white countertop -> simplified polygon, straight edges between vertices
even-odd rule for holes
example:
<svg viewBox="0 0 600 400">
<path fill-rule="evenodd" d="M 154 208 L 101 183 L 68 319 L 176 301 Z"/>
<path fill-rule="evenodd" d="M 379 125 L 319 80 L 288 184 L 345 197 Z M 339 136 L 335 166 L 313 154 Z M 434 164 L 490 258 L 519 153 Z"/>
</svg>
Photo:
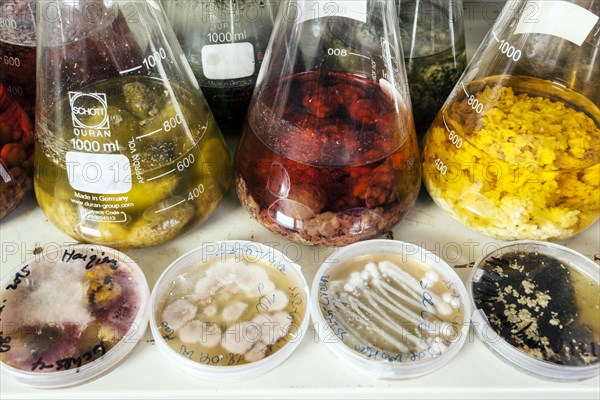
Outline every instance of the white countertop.
<svg viewBox="0 0 600 400">
<path fill-rule="evenodd" d="M 149 333 L 117 368 L 91 383 L 68 389 L 47 391 L 25 388 L 0 375 L 0 396 L 1 400 L 30 398 L 47 399 L 77 399 L 126 398 L 149 399 L 169 398 L 178 399 L 207 398 L 268 399 L 322 397 L 346 399 L 370 398 L 503 398 L 510 399 L 526 396 L 530 399 L 569 398 L 599 399 L 600 395 L 600 382 L 599 378 L 577 383 L 561 383 L 544 381 L 524 374 L 499 359 L 472 333 L 459 355 L 443 368 L 426 377 L 402 381 L 375 381 L 355 372 L 337 360 L 311 328 L 297 350 L 284 364 L 258 379 L 238 384 L 205 382 L 189 377 L 169 362 L 150 341 Z M 311 281 L 322 261 L 335 250 L 300 246 L 275 236 L 251 219 L 231 190 L 214 215 L 204 224 L 189 234 L 159 247 L 126 252 L 144 269 L 151 287 L 166 266 L 180 255 L 207 242 L 229 239 L 252 240 L 270 244 L 301 264 L 307 280 Z M 434 204 L 423 192 L 417 205 L 392 231 L 395 239 L 414 243 L 438 254 L 457 270 L 463 281 L 470 271 L 464 265 L 475 260 L 486 248 L 499 242 L 477 234 L 455 222 Z M 0 246 L 1 276 L 6 275 L 19 263 L 30 257 L 35 247 L 50 248 L 75 242 L 49 223 L 32 198 L 31 199 L 0 224 Z M 600 222 L 581 234 L 561 243 L 592 258 L 600 256 Z"/>
</svg>

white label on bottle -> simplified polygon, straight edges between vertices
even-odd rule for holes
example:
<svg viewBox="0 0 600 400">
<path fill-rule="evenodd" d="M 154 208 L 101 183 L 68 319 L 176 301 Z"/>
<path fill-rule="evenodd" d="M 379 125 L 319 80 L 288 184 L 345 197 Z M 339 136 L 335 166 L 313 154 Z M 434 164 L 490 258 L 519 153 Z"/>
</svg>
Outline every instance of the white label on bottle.
<svg viewBox="0 0 600 400">
<path fill-rule="evenodd" d="M 202 59 L 203 72 L 206 78 L 211 79 L 219 80 L 244 78 L 255 74 L 255 63 L 254 48 L 251 43 L 243 42 L 245 43 L 232 43 L 209 45 L 204 46 L 201 51 Z"/>
<path fill-rule="evenodd" d="M 76 152 L 67 152 L 66 157 L 66 165 L 69 182 L 72 188 L 79 191 L 97 194 L 118 194 L 130 192 L 132 186 L 131 168 L 129 160 L 126 156 L 119 154 L 99 154 Z"/>
<path fill-rule="evenodd" d="M 529 0 L 526 5 L 516 30 L 517 34 L 537 33 L 553 35 L 569 41 L 581 46 L 598 21 L 599 17 L 593 13 L 575 4 L 565 1 L 551 0 L 553 1 L 535 0 Z"/>
<path fill-rule="evenodd" d="M 341 0 L 337 1 L 325 0 L 306 0 L 298 2 L 298 23 L 320 18 L 329 17 L 341 17 L 350 18 L 365 23 L 367 20 L 367 0 Z"/>
</svg>

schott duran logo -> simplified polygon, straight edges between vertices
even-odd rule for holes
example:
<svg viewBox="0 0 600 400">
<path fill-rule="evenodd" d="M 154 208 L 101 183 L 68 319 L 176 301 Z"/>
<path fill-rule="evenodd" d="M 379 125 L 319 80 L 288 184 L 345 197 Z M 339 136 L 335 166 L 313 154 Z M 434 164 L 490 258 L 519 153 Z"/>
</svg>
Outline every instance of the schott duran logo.
<svg viewBox="0 0 600 400">
<path fill-rule="evenodd" d="M 102 93 L 91 93 L 69 92 L 69 96 L 72 113 L 72 120 L 74 128 L 95 130 L 100 129 L 105 130 L 110 129 L 110 127 L 106 94 Z"/>
</svg>

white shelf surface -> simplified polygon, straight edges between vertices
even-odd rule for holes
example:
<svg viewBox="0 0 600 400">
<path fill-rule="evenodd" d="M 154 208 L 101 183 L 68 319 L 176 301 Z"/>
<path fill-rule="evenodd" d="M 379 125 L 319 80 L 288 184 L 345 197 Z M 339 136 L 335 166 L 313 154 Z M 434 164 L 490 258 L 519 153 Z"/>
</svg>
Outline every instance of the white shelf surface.
<svg viewBox="0 0 600 400">
<path fill-rule="evenodd" d="M 400 381 L 375 381 L 355 372 L 334 357 L 310 328 L 296 352 L 280 367 L 255 380 L 233 384 L 202 381 L 189 377 L 169 362 L 152 342 L 149 332 L 118 367 L 95 381 L 73 388 L 47 391 L 25 388 L 0 375 L 0 399 L 113 399 L 118 398 L 157 399 L 161 398 L 180 399 L 209 398 L 234 399 L 298 399 L 310 397 L 323 397 L 344 399 L 375 398 L 421 398 L 466 399 L 526 397 L 530 399 L 571 398 L 600 399 L 600 382 L 599 378 L 577 383 L 549 382 L 528 376 L 500 360 L 472 333 L 458 356 L 442 369 L 422 378 Z M 205 243 L 228 239 L 252 240 L 267 243 L 285 253 L 300 264 L 307 279 L 311 282 L 321 262 L 336 250 L 299 246 L 272 234 L 252 220 L 239 203 L 231 190 L 216 212 L 208 221 L 192 232 L 167 244 L 149 249 L 126 251 L 143 268 L 151 287 L 165 267 L 182 254 Z M 485 249 L 501 243 L 480 235 L 456 223 L 434 204 L 423 192 L 415 207 L 393 231 L 394 238 L 416 244 L 435 252 L 456 268 L 463 281 L 470 270 L 464 265 L 474 261 Z M 19 263 L 30 257 L 35 247 L 50 248 L 75 242 L 49 223 L 31 198 L 0 224 L 0 244 L 1 276 L 6 275 Z M 596 224 L 581 234 L 561 243 L 592 258 L 600 256 L 600 223 Z"/>
</svg>

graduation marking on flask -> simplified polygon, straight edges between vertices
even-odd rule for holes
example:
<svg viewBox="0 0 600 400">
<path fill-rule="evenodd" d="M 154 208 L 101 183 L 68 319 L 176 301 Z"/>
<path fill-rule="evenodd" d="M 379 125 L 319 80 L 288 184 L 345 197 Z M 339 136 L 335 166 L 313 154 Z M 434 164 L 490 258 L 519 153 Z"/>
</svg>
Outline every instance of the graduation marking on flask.
<svg viewBox="0 0 600 400">
<path fill-rule="evenodd" d="M 2 60 L 3 60 L 4 64 L 13 67 L 19 67 L 21 66 L 21 62 L 19 58 L 17 57 L 7 56 L 5 55 Z"/>
<path fill-rule="evenodd" d="M 465 83 L 461 83 L 463 89 L 468 99 L 467 104 L 474 110 L 479 114 L 481 114 L 482 113 L 484 108 L 484 104 L 479 101 L 474 95 L 470 95 L 467 90 L 464 84 Z"/>
<path fill-rule="evenodd" d="M 7 90 L 7 92 L 14 96 L 18 96 L 21 97 L 24 95 L 24 91 L 22 87 L 21 86 L 9 85 L 6 90 Z"/>
<path fill-rule="evenodd" d="M 155 67 L 159 62 L 161 60 L 166 60 L 167 57 L 164 48 L 161 48 L 156 51 L 155 51 L 144 59 L 142 63 L 148 69 Z"/>
<path fill-rule="evenodd" d="M 460 137 L 455 131 L 450 129 L 447 123 L 445 116 L 441 116 L 446 129 L 449 133 L 448 138 L 452 144 L 456 146 L 457 150 L 461 148 L 463 144 L 463 140 Z"/>
<path fill-rule="evenodd" d="M 496 34 L 493 30 L 491 33 L 496 41 L 500 44 L 499 49 L 505 55 L 510 59 L 516 62 L 519 61 L 522 55 L 522 51 L 518 49 L 505 40 L 500 40 Z"/>
<path fill-rule="evenodd" d="M 0 18 L 0 28 L 6 28 L 10 30 L 16 30 L 17 28 L 17 24 L 16 20 L 12 19 L 4 18 Z"/>
<path fill-rule="evenodd" d="M 184 199 L 174 204 L 159 210 L 155 211 L 156 214 L 161 213 L 168 210 L 180 205 L 184 203 L 186 200 Z"/>
<path fill-rule="evenodd" d="M 438 170 L 442 175 L 446 175 L 448 171 L 448 168 L 442 160 L 438 158 L 438 159 L 435 160 L 435 165 Z"/>
<path fill-rule="evenodd" d="M 125 75 L 132 72 L 139 70 L 145 67 L 145 68 L 149 70 L 157 66 L 161 60 L 167 60 L 167 55 L 165 49 L 161 47 L 158 50 L 154 51 L 143 60 L 141 64 L 136 66 L 119 72 L 120 75 Z"/>
</svg>

